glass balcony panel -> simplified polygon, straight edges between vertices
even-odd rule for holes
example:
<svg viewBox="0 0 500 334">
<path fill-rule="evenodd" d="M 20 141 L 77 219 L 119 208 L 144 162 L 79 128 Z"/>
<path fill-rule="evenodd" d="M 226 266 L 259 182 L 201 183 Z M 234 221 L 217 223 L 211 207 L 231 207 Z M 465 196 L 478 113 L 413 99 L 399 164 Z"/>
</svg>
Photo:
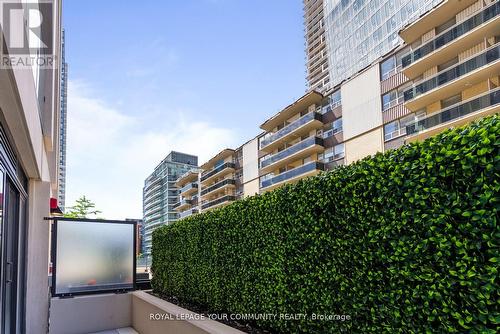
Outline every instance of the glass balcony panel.
<svg viewBox="0 0 500 334">
<path fill-rule="evenodd" d="M 231 195 L 227 195 L 227 196 L 222 197 L 210 202 L 205 203 L 202 205 L 202 209 L 206 209 L 222 203 L 230 201 L 234 201 L 236 198 L 236 197 Z"/>
<path fill-rule="evenodd" d="M 420 95 L 456 79 L 464 75 L 499 59 L 500 51 L 500 44 L 496 44 L 496 45 L 482 53 L 461 63 L 450 69 L 445 70 L 431 78 L 413 86 L 404 92 L 404 101 L 406 102 L 415 98 Z"/>
<path fill-rule="evenodd" d="M 192 204 L 192 200 L 190 199 L 184 199 L 186 198 L 182 199 L 178 202 L 173 205 L 172 208 L 173 209 L 174 209 L 183 205 L 189 204 L 190 205 Z"/>
<path fill-rule="evenodd" d="M 407 125 L 406 128 L 407 135 L 412 135 L 426 130 L 447 122 L 463 117 L 467 115 L 499 104 L 500 102 L 500 90 L 498 89 L 487 94 L 471 100 L 454 105 L 435 114 L 430 115 L 425 118 L 418 120 Z"/>
<path fill-rule="evenodd" d="M 214 175 L 227 168 L 231 168 L 233 169 L 235 168 L 235 164 L 231 162 L 227 162 L 213 169 L 202 174 L 201 179 L 201 181 L 204 181 L 210 177 Z"/>
<path fill-rule="evenodd" d="M 261 188 L 265 188 L 285 181 L 315 170 L 319 170 L 324 171 L 324 164 L 320 162 L 315 161 L 301 166 L 285 172 L 270 178 L 265 178 L 261 180 Z"/>
<path fill-rule="evenodd" d="M 194 189 L 198 189 L 198 184 L 196 183 L 190 183 L 181 188 L 180 193 L 183 193 L 189 190 Z"/>
<path fill-rule="evenodd" d="M 496 1 L 496 3 L 484 9 L 475 15 L 464 21 L 459 23 L 435 37 L 434 39 L 408 54 L 402 57 L 402 66 L 404 68 L 436 50 L 458 38 L 479 26 L 491 20 L 500 14 L 500 3 Z"/>
<path fill-rule="evenodd" d="M 184 218 L 192 215 L 198 213 L 198 210 L 196 209 L 190 209 L 186 210 L 180 213 L 179 216 L 180 218 Z"/>
<path fill-rule="evenodd" d="M 309 147 L 315 145 L 323 145 L 323 140 L 320 138 L 312 136 L 284 150 L 270 156 L 264 160 L 261 161 L 261 169 L 268 166 L 291 155 L 296 153 Z"/>
<path fill-rule="evenodd" d="M 237 184 L 235 183 L 237 182 L 233 179 L 226 179 L 224 180 L 219 182 L 203 190 L 202 189 L 201 195 L 204 195 L 213 191 L 226 185 L 232 184 L 233 185 Z"/>
<path fill-rule="evenodd" d="M 132 289 L 134 286 L 133 282 L 135 254 L 134 245 L 134 224 L 104 222 L 70 221 L 58 220 L 56 224 L 56 240 L 54 240 L 56 248 L 56 273 L 54 290 L 57 295 L 67 295 L 78 293 L 125 289 Z"/>
<path fill-rule="evenodd" d="M 292 132 L 304 125 L 312 121 L 313 120 L 317 120 L 322 121 L 322 115 L 316 112 L 310 112 L 283 128 L 266 138 L 261 141 L 261 148 L 262 148 L 279 139 L 282 138 Z"/>
</svg>

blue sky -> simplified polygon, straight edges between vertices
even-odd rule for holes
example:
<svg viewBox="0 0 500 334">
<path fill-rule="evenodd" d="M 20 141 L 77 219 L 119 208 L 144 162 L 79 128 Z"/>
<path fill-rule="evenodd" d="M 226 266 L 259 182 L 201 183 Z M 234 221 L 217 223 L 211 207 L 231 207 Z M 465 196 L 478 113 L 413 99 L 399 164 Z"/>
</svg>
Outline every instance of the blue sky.
<svg viewBox="0 0 500 334">
<path fill-rule="evenodd" d="M 83 194 L 94 200 L 105 218 L 142 217 L 142 186 L 145 178 L 169 151 L 176 150 L 198 155 L 201 163 L 223 147 L 236 147 L 257 134 L 259 124 L 305 92 L 305 72 L 302 1 L 278 0 L 173 0 L 166 1 L 67 0 L 64 4 L 64 25 L 66 29 L 66 57 L 69 64 L 67 201 L 69 206 Z"/>
</svg>

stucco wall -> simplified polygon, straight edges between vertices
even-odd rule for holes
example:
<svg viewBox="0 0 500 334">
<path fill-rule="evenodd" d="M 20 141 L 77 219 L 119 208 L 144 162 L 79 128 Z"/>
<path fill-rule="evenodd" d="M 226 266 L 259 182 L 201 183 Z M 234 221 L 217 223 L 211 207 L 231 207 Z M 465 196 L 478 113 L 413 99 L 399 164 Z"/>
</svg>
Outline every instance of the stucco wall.
<svg viewBox="0 0 500 334">
<path fill-rule="evenodd" d="M 380 82 L 379 65 L 375 64 L 370 68 L 353 79 L 345 83 L 341 88 L 343 127 L 344 140 L 348 140 L 359 135 L 369 131 L 382 125 L 381 99 L 380 92 Z"/>
<path fill-rule="evenodd" d="M 243 145 L 242 152 L 243 150 L 243 182 L 246 183 L 253 180 L 259 176 L 258 161 L 258 138 L 255 138 Z"/>
<path fill-rule="evenodd" d="M 346 163 L 349 164 L 370 155 L 376 154 L 378 152 L 383 152 L 383 129 L 380 127 L 376 129 L 355 138 L 345 142 L 345 155 Z"/>
</svg>

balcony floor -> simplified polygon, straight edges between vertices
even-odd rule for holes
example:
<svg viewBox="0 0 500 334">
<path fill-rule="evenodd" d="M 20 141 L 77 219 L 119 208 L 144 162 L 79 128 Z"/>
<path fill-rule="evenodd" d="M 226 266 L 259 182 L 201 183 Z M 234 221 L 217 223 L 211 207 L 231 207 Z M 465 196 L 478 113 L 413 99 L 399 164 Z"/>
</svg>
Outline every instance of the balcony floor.
<svg viewBox="0 0 500 334">
<path fill-rule="evenodd" d="M 88 334 L 140 334 L 131 327 L 126 327 L 128 328 L 122 328 L 111 330 L 97 332 L 91 333 Z"/>
</svg>

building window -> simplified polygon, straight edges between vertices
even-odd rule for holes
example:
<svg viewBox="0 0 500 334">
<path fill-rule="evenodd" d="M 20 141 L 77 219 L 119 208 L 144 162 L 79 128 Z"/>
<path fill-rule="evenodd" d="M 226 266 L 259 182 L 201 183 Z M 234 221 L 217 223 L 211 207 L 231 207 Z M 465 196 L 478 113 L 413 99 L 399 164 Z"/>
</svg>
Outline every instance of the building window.
<svg viewBox="0 0 500 334">
<path fill-rule="evenodd" d="M 384 111 L 389 109 L 404 102 L 404 91 L 411 86 L 411 83 L 406 83 L 408 84 L 403 85 L 398 88 L 391 91 L 387 93 L 382 96 L 382 110 Z"/>
<path fill-rule="evenodd" d="M 342 118 L 338 118 L 333 122 L 332 127 L 333 134 L 335 134 L 341 132 L 343 129 L 343 125 Z"/>
<path fill-rule="evenodd" d="M 325 128 L 324 127 L 323 137 L 324 139 L 334 135 L 343 131 L 342 122 L 342 118 L 339 118 L 334 121 L 334 122 L 327 124 Z"/>
<path fill-rule="evenodd" d="M 411 123 L 416 121 L 426 115 L 425 109 L 416 112 L 408 115 L 385 125 L 384 126 L 384 140 L 389 141 L 400 136 L 406 135 L 406 126 Z"/>
<path fill-rule="evenodd" d="M 337 91 L 333 93 L 328 97 L 326 98 L 320 111 L 322 115 L 328 112 L 341 105 L 341 94 L 340 90 L 337 90 Z"/>
<path fill-rule="evenodd" d="M 382 96 L 382 109 L 383 111 L 387 110 L 396 105 L 399 104 L 398 91 L 396 90 L 394 90 L 387 93 Z"/>
<path fill-rule="evenodd" d="M 384 126 L 384 141 L 388 141 L 395 138 L 400 136 L 401 135 L 400 130 L 400 125 L 399 120 L 397 120 L 392 122 L 385 125 Z"/>
<path fill-rule="evenodd" d="M 381 63 L 380 67 L 381 75 L 381 79 L 382 81 L 386 79 L 395 73 L 396 67 L 396 59 L 393 55 L 391 57 Z"/>
<path fill-rule="evenodd" d="M 331 104 L 332 108 L 334 108 L 340 105 L 341 105 L 341 92 L 342 91 L 338 90 L 332 94 L 331 97 Z"/>
<path fill-rule="evenodd" d="M 333 147 L 331 147 L 325 150 L 323 155 L 318 156 L 322 161 L 326 163 L 331 162 L 344 157 L 344 151 L 345 149 L 344 142 Z"/>
<path fill-rule="evenodd" d="M 345 153 L 345 147 L 344 143 L 343 143 L 336 145 L 334 148 L 334 159 L 339 159 L 344 157 Z"/>
</svg>

